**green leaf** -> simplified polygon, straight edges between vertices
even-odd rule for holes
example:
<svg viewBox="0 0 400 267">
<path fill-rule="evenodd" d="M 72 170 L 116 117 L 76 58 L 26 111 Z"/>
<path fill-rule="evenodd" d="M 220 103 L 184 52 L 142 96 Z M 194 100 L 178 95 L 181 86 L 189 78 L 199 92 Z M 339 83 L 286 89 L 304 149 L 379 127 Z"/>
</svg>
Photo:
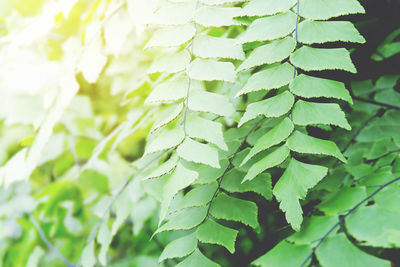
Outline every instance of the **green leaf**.
<svg viewBox="0 0 400 267">
<path fill-rule="evenodd" d="M 340 151 L 336 144 L 330 141 L 324 140 L 309 136 L 298 131 L 295 131 L 292 135 L 287 141 L 287 144 L 290 149 L 291 150 L 299 153 L 318 154 L 326 155 L 335 157 L 341 161 L 345 163 L 346 160 Z"/>
<path fill-rule="evenodd" d="M 225 58 L 242 60 L 245 58 L 243 50 L 241 45 L 236 43 L 236 39 L 208 36 L 210 35 L 200 35 L 195 37 L 193 41 L 193 54 L 199 57 L 206 58 Z"/>
<path fill-rule="evenodd" d="M 341 109 L 339 105 L 335 103 L 316 103 L 298 100 L 295 104 L 292 111 L 293 117 L 293 121 L 295 124 L 303 126 L 321 124 L 338 126 L 347 130 L 351 130 L 351 127 L 347 121 L 345 117 L 345 113 Z"/>
<path fill-rule="evenodd" d="M 259 115 L 263 115 L 268 118 L 279 117 L 289 112 L 294 102 L 294 97 L 288 90 L 278 95 L 258 102 L 252 103 L 247 106 L 246 111 L 240 121 L 238 127 L 242 126 L 246 122 L 251 120 L 255 118 Z"/>
<path fill-rule="evenodd" d="M 359 241 L 363 241 L 362 245 L 369 246 L 391 248 L 400 246 L 400 227 L 399 223 L 400 219 L 400 213 L 398 210 L 398 202 L 392 204 L 396 206 L 395 210 L 390 210 L 385 207 L 380 207 L 376 205 L 360 207 L 346 218 L 346 228 L 351 236 L 355 238 Z M 398 187 L 394 189 L 398 192 Z M 391 199 L 390 202 L 394 202 Z"/>
<path fill-rule="evenodd" d="M 319 21 L 305 20 L 299 24 L 298 29 L 298 38 L 299 42 L 306 44 L 333 42 L 341 41 L 344 42 L 363 43 L 366 41 L 359 33 L 352 23 L 347 21 Z"/>
<path fill-rule="evenodd" d="M 207 208 L 203 206 L 201 207 L 194 207 L 182 210 L 176 213 L 164 224 L 157 229 L 153 236 L 158 233 L 165 231 L 178 230 L 188 230 L 195 227 L 201 223 L 206 216 Z"/>
<path fill-rule="evenodd" d="M 328 169 L 322 166 L 307 164 L 298 161 L 292 158 L 288 166 L 283 174 L 274 187 L 273 192 L 276 198 L 280 203 L 281 210 L 285 212 L 286 219 L 296 231 L 299 231 L 303 219 L 302 216 L 302 210 L 299 201 L 301 199 L 305 199 L 308 190 L 313 187 L 326 176 Z"/>
<path fill-rule="evenodd" d="M 297 0 L 278 0 L 280 1 L 272 0 L 250 0 L 242 9 L 242 16 L 257 16 L 276 15 L 274 14 L 285 12 L 295 5 Z"/>
<path fill-rule="evenodd" d="M 318 240 L 326 234 L 340 219 L 336 216 L 315 216 L 315 215 L 305 220 L 301 227 L 301 231 L 297 232 L 293 234 L 287 238 L 288 241 L 293 242 L 297 244 L 308 244 L 312 245 L 316 240 Z M 333 231 L 332 234 L 336 233 L 336 231 Z M 339 228 L 336 229 L 339 230 Z"/>
<path fill-rule="evenodd" d="M 177 103 L 179 104 L 174 104 L 165 109 L 164 111 L 157 116 L 157 120 L 156 121 L 152 127 L 150 131 L 151 134 L 153 132 L 164 126 L 178 117 L 181 112 L 183 108 L 183 104 L 181 103 Z"/>
<path fill-rule="evenodd" d="M 194 171 L 189 169 L 180 162 L 178 162 L 177 166 L 173 172 L 167 178 L 163 189 L 161 206 L 160 211 L 160 217 L 159 222 L 161 223 L 165 218 L 167 216 L 168 210 L 173 199 L 178 192 L 192 184 L 198 177 L 198 173 Z"/>
<path fill-rule="evenodd" d="M 145 154 L 149 154 L 169 149 L 177 146 L 178 145 L 184 140 L 185 136 L 183 129 L 180 127 L 171 129 L 163 129 L 159 131 L 154 133 L 155 137 L 151 139 L 145 150 Z"/>
<path fill-rule="evenodd" d="M 99 262 L 104 266 L 108 265 L 107 264 L 107 260 L 106 255 L 107 257 L 107 252 L 111 244 L 112 239 L 112 235 L 110 230 L 108 226 L 108 215 L 105 220 L 101 223 L 100 228 L 97 234 L 96 238 L 99 244 L 101 244 L 101 248 L 98 256 Z"/>
<path fill-rule="evenodd" d="M 187 42 L 192 39 L 195 34 L 196 30 L 194 26 L 190 24 L 186 24 L 181 26 L 171 26 L 160 29 L 155 32 L 149 41 L 144 48 L 159 47 L 168 47 L 179 46 Z"/>
<path fill-rule="evenodd" d="M 241 14 L 241 8 L 237 7 L 219 7 L 205 6 L 198 9 L 194 17 L 194 21 L 201 25 L 205 27 L 221 27 L 225 26 L 238 25 L 239 23 L 233 19 Z"/>
<path fill-rule="evenodd" d="M 220 5 L 230 3 L 237 3 L 247 1 L 245 0 L 200 0 L 200 2 L 205 4 L 208 5 Z"/>
<path fill-rule="evenodd" d="M 196 232 L 196 235 L 199 241 L 206 243 L 215 244 L 223 246 L 232 254 L 235 252 L 235 242 L 238 232 L 239 231 L 224 226 L 218 223 L 211 219 L 207 219 L 203 224 L 199 226 Z"/>
<path fill-rule="evenodd" d="M 325 214 L 330 215 L 343 214 L 347 212 L 351 208 L 367 196 L 366 189 L 365 187 L 351 187 L 345 186 L 338 191 L 334 191 L 334 192 L 326 196 L 321 203 L 317 205 L 317 208 L 325 213 Z"/>
<path fill-rule="evenodd" d="M 320 98 L 318 97 L 333 98 L 340 99 L 346 101 L 351 104 L 353 104 L 352 99 L 348 91 L 345 87 L 343 83 L 337 81 L 326 79 L 314 77 L 302 74 L 300 74 L 290 83 L 289 87 L 292 93 L 298 96 L 306 98 Z"/>
<path fill-rule="evenodd" d="M 264 171 L 268 169 L 276 166 L 280 164 L 289 156 L 290 152 L 287 146 L 283 145 L 278 148 L 256 163 L 251 167 L 246 175 L 243 180 L 243 182 L 254 179 L 254 177 L 255 177 Z"/>
<path fill-rule="evenodd" d="M 187 91 L 189 84 L 189 78 L 184 75 L 178 75 L 156 86 L 152 91 L 145 101 L 145 104 L 157 104 L 159 103 L 175 101 L 186 97 Z"/>
<path fill-rule="evenodd" d="M 235 108 L 226 96 L 218 94 L 205 91 L 197 90 L 191 90 L 190 95 L 188 101 L 188 106 L 190 110 L 194 111 L 207 112 L 222 116 L 230 117 L 234 115 L 235 111 Z"/>
<path fill-rule="evenodd" d="M 264 70 L 258 72 L 252 75 L 248 80 L 244 86 L 236 95 L 236 97 L 240 96 L 244 94 L 261 90 L 266 90 L 277 89 L 288 84 L 292 81 L 294 74 L 294 69 L 289 63 L 283 63 L 285 64 L 280 64 L 276 66 L 274 65 Z"/>
<path fill-rule="evenodd" d="M 186 50 L 182 50 L 182 51 L 156 59 L 149 68 L 148 73 L 154 73 L 158 72 L 167 73 L 176 73 L 185 70 L 189 64 L 191 59 L 190 53 Z"/>
<path fill-rule="evenodd" d="M 291 37 L 287 37 L 285 38 L 272 41 L 264 45 L 258 47 L 254 49 L 246 59 L 239 67 L 236 71 L 242 71 L 254 67 L 266 64 L 270 64 L 274 63 L 279 62 L 290 56 L 295 48 L 296 44 L 295 40 Z"/>
<path fill-rule="evenodd" d="M 178 158 L 176 154 L 173 154 L 169 159 L 153 170 L 150 174 L 146 175 L 141 179 L 144 180 L 148 180 L 146 179 L 156 178 L 171 172 L 176 167 L 178 160 Z"/>
<path fill-rule="evenodd" d="M 345 234 L 341 233 L 327 238 L 316 251 L 316 255 L 318 260 L 322 266 L 327 267 L 335 267 L 339 266 L 344 267 L 390 267 L 391 265 L 389 261 L 380 259 L 366 253 L 355 246 L 346 238 Z"/>
<path fill-rule="evenodd" d="M 206 257 L 197 249 L 194 252 L 183 261 L 176 265 L 176 267 L 220 267 L 220 265 L 212 261 Z"/>
<path fill-rule="evenodd" d="M 267 253 L 252 262 L 252 264 L 256 266 L 267 267 L 288 267 L 301 266 L 302 263 L 312 251 L 311 246 L 307 245 L 297 245 L 289 243 L 284 240 L 279 243 Z"/>
<path fill-rule="evenodd" d="M 272 200 L 272 191 L 271 178 L 270 174 L 266 173 L 261 173 L 251 181 L 247 181 L 242 183 L 245 173 L 240 171 L 236 169 L 232 169 L 225 175 L 222 181 L 221 186 L 226 191 L 231 193 L 235 193 L 254 192 L 262 196 L 267 200 Z"/>
<path fill-rule="evenodd" d="M 238 42 L 242 44 L 257 41 L 267 41 L 276 39 L 284 37 L 288 35 L 294 31 L 296 23 L 296 15 L 290 11 L 285 13 L 258 19 L 252 22 L 252 23 L 246 30 L 246 31 L 239 36 Z"/>
<path fill-rule="evenodd" d="M 296 67 L 308 71 L 336 70 L 342 70 L 347 71 L 352 73 L 356 73 L 357 71 L 351 60 L 349 53 L 345 48 L 315 48 L 304 46 L 297 50 L 291 55 L 290 60 Z"/>
<path fill-rule="evenodd" d="M 200 143 L 195 141 L 190 138 L 186 138 L 182 144 L 177 148 L 177 152 L 179 156 L 188 161 L 205 164 L 215 168 L 220 168 L 218 153 L 217 149 L 214 148 L 209 145 Z"/>
<path fill-rule="evenodd" d="M 93 241 L 88 244 L 84 248 L 80 259 L 83 267 L 93 267 L 96 263 L 96 259 L 94 249 L 94 241 Z"/>
<path fill-rule="evenodd" d="M 212 203 L 210 209 L 210 213 L 214 218 L 240 222 L 253 228 L 257 228 L 259 226 L 257 217 L 258 215 L 257 209 L 257 205 L 250 201 L 242 200 L 237 198 L 231 197 L 224 193 L 219 193 Z"/>
<path fill-rule="evenodd" d="M 182 25 L 187 24 L 191 22 L 194 15 L 195 7 L 195 1 L 190 1 L 186 3 L 177 3 L 169 4 L 158 9 L 153 15 L 150 19 L 149 24 L 162 25 Z"/>
<path fill-rule="evenodd" d="M 333 1 L 323 0 L 302 0 L 300 10 L 300 15 L 305 18 L 315 20 L 327 20 L 333 17 L 336 17 L 344 15 L 354 14 L 361 13 L 365 13 L 364 9 L 357 0 L 337 0 Z"/>
<path fill-rule="evenodd" d="M 159 258 L 159 263 L 167 259 L 178 258 L 180 258 L 188 255 L 192 253 L 197 247 L 197 241 L 196 236 L 193 232 L 192 234 L 187 235 L 180 238 L 176 239 L 168 244 L 164 249 L 161 254 Z"/>
<path fill-rule="evenodd" d="M 205 81 L 213 81 L 217 80 L 222 81 L 233 82 L 236 80 L 236 76 L 235 69 L 233 64 L 229 62 L 221 62 L 213 60 L 208 59 L 208 60 L 197 58 L 190 65 L 188 69 L 188 75 L 193 79 Z"/>
<path fill-rule="evenodd" d="M 217 189 L 218 186 L 216 182 L 211 182 L 211 183 L 203 185 L 198 186 L 194 188 L 190 191 L 180 200 L 178 206 L 177 204 L 177 209 L 182 209 L 190 207 L 196 207 L 206 205 L 212 198 Z"/>
<path fill-rule="evenodd" d="M 193 138 L 197 138 L 202 139 L 217 146 L 221 149 L 226 151 L 228 148 L 224 140 L 222 128 L 222 124 L 220 123 L 209 120 L 196 116 L 192 116 L 186 119 L 186 131 L 189 136 Z"/>
<path fill-rule="evenodd" d="M 240 166 L 243 166 L 247 162 L 254 156 L 260 152 L 280 143 L 290 136 L 289 135 L 293 132 L 294 126 L 292 122 L 289 118 L 285 118 L 279 123 L 266 133 L 257 140 L 253 147 L 243 160 Z"/>
</svg>

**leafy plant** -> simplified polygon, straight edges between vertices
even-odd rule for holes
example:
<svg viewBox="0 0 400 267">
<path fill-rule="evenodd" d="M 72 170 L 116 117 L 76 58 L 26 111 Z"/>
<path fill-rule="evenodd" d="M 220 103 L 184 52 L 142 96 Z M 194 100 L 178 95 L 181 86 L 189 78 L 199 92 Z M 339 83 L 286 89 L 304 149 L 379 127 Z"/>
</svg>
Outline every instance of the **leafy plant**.
<svg viewBox="0 0 400 267">
<path fill-rule="evenodd" d="M 396 264 L 400 237 L 399 214 L 400 147 L 398 73 L 384 73 L 361 81 L 354 78 L 357 71 L 350 52 L 363 46 L 366 41 L 348 17 L 366 12 L 357 0 L 324 1 L 320 0 L 272 0 L 108 1 L 75 1 L 67 4 L 46 3 L 33 19 L 41 30 L 29 37 L 30 27 L 16 26 L 7 20 L 1 43 L 1 55 L 8 64 L 1 71 L 3 77 L 21 75 L 22 71 L 50 71 L 49 79 L 41 81 L 32 79 L 32 90 L 12 95 L 13 102 L 48 103 L 30 117 L 31 106 L 14 115 L 12 108 L 2 110 L 3 166 L 0 170 L 2 185 L 0 195 L 4 208 L 0 216 L 0 227 L 14 229 L 8 233 L 0 231 L 2 266 L 110 266 L 388 266 Z M 367 57 L 379 63 L 397 57 L 399 30 L 395 30 Z M 22 51 L 41 66 L 26 64 L 23 70 L 13 69 L 26 59 L 11 62 Z M 6 90 L 28 86 L 4 78 L 0 80 Z M 343 74 L 349 72 L 352 82 L 344 83 Z M 15 19 L 22 25 L 27 19 L 20 17 Z M 53 21 L 49 27 L 43 27 L 43 21 Z M 9 4 L 9 10 L 18 9 L 17 5 Z"/>
</svg>

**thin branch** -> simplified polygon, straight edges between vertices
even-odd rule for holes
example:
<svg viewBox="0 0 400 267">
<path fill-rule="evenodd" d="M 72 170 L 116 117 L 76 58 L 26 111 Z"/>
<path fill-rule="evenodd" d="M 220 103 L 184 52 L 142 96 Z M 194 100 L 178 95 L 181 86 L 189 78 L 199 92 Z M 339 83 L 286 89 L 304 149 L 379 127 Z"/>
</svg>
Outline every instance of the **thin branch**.
<svg viewBox="0 0 400 267">
<path fill-rule="evenodd" d="M 400 110 L 400 107 L 385 103 L 372 100 L 359 97 L 355 96 L 353 96 L 353 99 L 363 102 L 380 106 L 385 107 L 391 109 Z"/>
<path fill-rule="evenodd" d="M 38 223 L 35 219 L 32 213 L 30 213 L 29 216 L 32 223 L 37 230 L 42 241 L 47 245 L 50 250 L 55 256 L 61 260 L 69 267 L 75 267 L 75 264 L 74 264 L 66 259 L 59 251 L 56 247 L 53 246 L 49 240 L 48 240 L 39 224 Z"/>
<path fill-rule="evenodd" d="M 316 246 L 313 247 L 312 251 L 302 263 L 300 267 L 303 267 L 313 256 L 318 248 L 329 235 L 332 232 L 340 225 L 342 225 L 346 217 L 347 217 L 352 213 L 360 206 L 364 203 L 366 202 L 386 187 L 398 181 L 400 181 L 400 176 L 396 178 L 395 178 L 388 182 L 382 185 L 372 193 L 358 203 L 353 207 L 344 215 L 343 215 L 337 223 L 329 229 L 319 241 Z"/>
</svg>

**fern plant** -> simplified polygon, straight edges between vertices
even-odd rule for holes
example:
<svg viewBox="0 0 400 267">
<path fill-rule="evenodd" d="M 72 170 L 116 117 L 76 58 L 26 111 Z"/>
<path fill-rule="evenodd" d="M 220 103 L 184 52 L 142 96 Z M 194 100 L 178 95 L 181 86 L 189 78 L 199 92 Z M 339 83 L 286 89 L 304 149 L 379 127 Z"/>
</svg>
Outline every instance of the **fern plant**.
<svg viewBox="0 0 400 267">
<path fill-rule="evenodd" d="M 4 145 L 8 161 L 0 170 L 0 178 L 9 188 L 0 187 L 0 197 L 5 204 L 0 211 L 0 266 L 134 266 L 351 266 L 370 267 L 395 265 L 400 237 L 398 202 L 399 198 L 400 158 L 398 75 L 388 74 L 366 80 L 347 83 L 331 78 L 344 73 L 356 74 L 350 53 L 355 45 L 366 41 L 346 15 L 364 14 L 364 9 L 357 0 L 176 0 L 94 1 L 89 5 L 76 0 L 82 30 L 69 40 L 57 39 L 56 44 L 29 43 L 34 49 L 44 51 L 46 46 L 63 50 L 63 59 L 48 55 L 49 66 L 59 65 L 63 79 L 54 82 L 64 94 L 56 96 L 49 116 L 43 121 L 35 138 L 29 137 L 19 143 L 27 145 L 22 149 Z M 399 30 L 385 38 L 370 58 L 375 61 L 384 62 L 397 56 Z M 67 8 L 61 5 L 49 15 L 57 30 L 69 24 Z M 13 130 L 5 124 L 0 135 L 16 144 Z M 22 234 L 15 238 L 1 230 L 19 226 Z M 16 38 L 0 55 L 5 56 L 21 38 Z M 15 205 L 19 201 L 33 203 L 22 207 Z M 48 151 L 47 142 L 58 149 Z M 18 173 L 16 166 L 29 166 Z M 0 44 L 8 43 L 7 34 Z M 35 158 L 43 150 L 44 158 Z M 23 180 L 30 177 L 33 185 Z M 8 73 L 7 65 L 1 70 Z"/>
</svg>

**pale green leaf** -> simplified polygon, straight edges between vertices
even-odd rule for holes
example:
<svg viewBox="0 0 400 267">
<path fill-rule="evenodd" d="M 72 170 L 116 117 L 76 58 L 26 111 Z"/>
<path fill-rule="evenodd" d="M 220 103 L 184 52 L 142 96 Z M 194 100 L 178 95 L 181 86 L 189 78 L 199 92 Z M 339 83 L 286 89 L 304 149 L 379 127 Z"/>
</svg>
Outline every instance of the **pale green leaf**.
<svg viewBox="0 0 400 267">
<path fill-rule="evenodd" d="M 390 267 L 391 265 L 389 261 L 377 258 L 377 257 L 370 255 L 356 247 L 349 241 L 344 233 L 340 233 L 327 238 L 316 251 L 316 255 L 318 260 L 322 266 L 327 267 L 335 267 L 339 266 L 344 267 Z"/>
<path fill-rule="evenodd" d="M 161 176 L 171 172 L 176 166 L 178 161 L 178 158 L 176 154 L 173 154 L 169 159 L 156 168 L 149 174 L 144 176 L 143 179 L 143 180 L 160 177 Z"/>
<path fill-rule="evenodd" d="M 254 156 L 260 152 L 280 143 L 286 139 L 293 132 L 294 126 L 292 122 L 289 118 L 286 118 L 280 122 L 257 140 L 253 147 L 250 151 L 246 156 L 240 165 L 243 166 L 249 160 Z"/>
<path fill-rule="evenodd" d="M 249 78 L 244 86 L 236 95 L 236 97 L 252 92 L 263 90 L 277 89 L 288 84 L 292 81 L 294 74 L 294 69 L 289 63 L 283 63 L 285 64 L 274 65 L 264 70 L 258 72 L 254 74 Z"/>
<path fill-rule="evenodd" d="M 239 123 L 239 127 L 246 122 L 255 118 L 259 115 L 263 115 L 268 118 L 279 117 L 289 112 L 294 102 L 294 97 L 288 90 L 278 95 L 258 102 L 252 103 L 247 106 L 246 111 L 241 119 Z"/>
<path fill-rule="evenodd" d="M 199 57 L 206 58 L 223 58 L 236 59 L 243 60 L 245 56 L 240 44 L 236 44 L 236 40 L 232 38 L 215 37 L 207 35 L 200 35 L 195 37 L 193 41 L 193 54 Z"/>
<path fill-rule="evenodd" d="M 290 60 L 296 67 L 308 71 L 336 70 L 342 70 L 347 71 L 352 73 L 356 73 L 357 71 L 351 60 L 349 53 L 345 48 L 315 48 L 304 46 L 297 50 L 291 55 Z"/>
<path fill-rule="evenodd" d="M 242 9 L 242 16 L 260 16 L 273 15 L 279 13 L 285 12 L 295 5 L 297 0 L 278 0 L 280 1 L 274 0 L 250 0 Z"/>
<path fill-rule="evenodd" d="M 207 112 L 222 116 L 231 117 L 235 114 L 235 108 L 226 96 L 218 94 L 205 91 L 197 90 L 192 90 L 189 97 L 188 102 L 188 106 L 190 110 L 194 111 Z"/>
<path fill-rule="evenodd" d="M 186 258 L 183 261 L 176 265 L 176 267 L 220 267 L 220 265 L 212 261 L 206 257 L 197 249 L 194 252 Z"/>
<path fill-rule="evenodd" d="M 305 20 L 299 24 L 298 29 L 298 41 L 305 44 L 323 43 L 330 42 L 336 42 L 340 41 L 344 42 L 363 43 L 366 41 L 359 33 L 352 23 L 347 21 L 319 21 Z"/>
<path fill-rule="evenodd" d="M 296 44 L 295 40 L 291 37 L 287 37 L 285 38 L 272 41 L 264 45 L 258 47 L 254 49 L 242 64 L 238 67 L 237 71 L 242 71 L 254 67 L 266 64 L 270 64 L 274 63 L 279 62 L 289 57 L 295 48 Z"/>
<path fill-rule="evenodd" d="M 347 121 L 345 117 L 345 113 L 341 109 L 339 105 L 335 103 L 316 103 L 298 100 L 295 104 L 292 111 L 293 119 L 294 124 L 303 126 L 321 124 L 338 126 L 347 130 L 351 130 L 351 127 Z"/>
<path fill-rule="evenodd" d="M 200 2 L 205 4 L 208 5 L 220 5 L 230 3 L 238 3 L 246 1 L 247 0 L 200 0 Z"/>
<path fill-rule="evenodd" d="M 308 190 L 313 187 L 327 175 L 327 168 L 321 166 L 302 163 L 292 158 L 288 166 L 283 174 L 274 187 L 273 192 L 276 198 L 280 203 L 280 209 L 285 212 L 286 219 L 296 231 L 299 231 L 303 219 L 302 216 L 302 210 L 299 201 L 301 199 L 305 199 Z"/>
<path fill-rule="evenodd" d="M 145 104 L 156 104 L 164 102 L 169 102 L 178 100 L 186 97 L 187 91 L 189 84 L 189 78 L 184 75 L 178 75 L 156 86 L 152 91 L 145 101 Z"/>
<path fill-rule="evenodd" d="M 148 71 L 148 73 L 154 73 L 158 72 L 167 73 L 176 73 L 185 70 L 189 64 L 191 59 L 190 53 L 186 50 L 182 50 L 182 51 L 168 55 L 165 56 L 155 60 L 150 67 Z"/>
<path fill-rule="evenodd" d="M 178 162 L 177 166 L 170 176 L 169 174 L 163 189 L 161 206 L 160 215 L 160 224 L 164 220 L 168 212 L 171 203 L 175 195 L 181 190 L 187 187 L 193 183 L 198 177 L 198 173 L 194 171 L 189 169 L 180 162 Z"/>
<path fill-rule="evenodd" d="M 224 140 L 222 128 L 222 124 L 214 121 L 209 120 L 196 116 L 189 116 L 186 121 L 186 131 L 188 135 L 193 138 L 197 138 L 202 139 L 210 143 L 214 144 L 223 150 L 227 150 L 228 148 Z"/>
<path fill-rule="evenodd" d="M 231 253 L 235 253 L 235 242 L 238 232 L 239 231 L 224 226 L 218 223 L 211 219 L 208 219 L 202 224 L 197 228 L 196 235 L 199 241 L 204 243 L 217 244 L 223 246 Z"/>
<path fill-rule="evenodd" d="M 264 171 L 268 169 L 276 166 L 280 164 L 288 157 L 290 152 L 287 146 L 283 145 L 272 152 L 256 163 L 250 168 L 243 180 L 243 182 L 254 179 L 255 177 Z"/>
<path fill-rule="evenodd" d="M 98 256 L 99 262 L 104 266 L 108 265 L 107 264 L 107 260 L 106 255 L 107 257 L 107 252 L 111 244 L 112 239 L 112 235 L 110 230 L 108 226 L 108 215 L 105 220 L 101 223 L 100 228 L 97 235 L 97 240 L 100 245 L 101 243 L 101 248 Z"/>
<path fill-rule="evenodd" d="M 292 93 L 298 96 L 306 98 L 317 98 L 321 97 L 330 98 L 335 98 L 340 99 L 346 101 L 351 104 L 353 104 L 352 99 L 348 91 L 345 87 L 343 83 L 337 81 L 326 79 L 314 77 L 302 74 L 300 74 L 290 83 L 289 87 Z"/>
<path fill-rule="evenodd" d="M 40 246 L 35 246 L 35 247 L 30 254 L 25 267 L 38 267 L 41 259 L 46 253 L 45 252 Z"/>
<path fill-rule="evenodd" d="M 352 14 L 363 13 L 366 11 L 364 9 L 357 0 L 337 0 L 333 1 L 327 0 L 302 0 L 300 7 L 300 15 L 305 18 L 315 20 L 327 20 L 333 17 L 337 17 L 339 16 Z"/>
<path fill-rule="evenodd" d="M 162 25 L 180 25 L 187 24 L 191 22 L 194 15 L 195 7 L 195 1 L 190 1 L 186 3 L 177 3 L 169 4 L 158 9 L 152 16 L 150 20 L 149 24 Z"/>
<path fill-rule="evenodd" d="M 190 24 L 186 24 L 181 26 L 170 26 L 157 30 L 146 45 L 145 48 L 156 47 L 168 47 L 179 46 L 187 42 L 192 39 L 195 34 L 196 30 L 194 26 Z"/>
<path fill-rule="evenodd" d="M 185 138 L 185 134 L 182 128 L 178 127 L 179 128 L 167 129 L 163 129 L 159 131 L 154 133 L 153 135 L 156 135 L 147 145 L 145 150 L 145 154 L 155 153 L 156 152 L 166 150 L 175 147 L 181 143 L 184 139 Z"/>
<path fill-rule="evenodd" d="M 254 192 L 262 196 L 267 200 L 272 200 L 272 191 L 271 178 L 270 174 L 266 173 L 262 173 L 250 181 L 242 182 L 244 177 L 246 173 L 240 171 L 236 169 L 232 169 L 225 175 L 222 181 L 221 186 L 226 191 L 231 193 L 235 193 Z"/>
<path fill-rule="evenodd" d="M 259 226 L 258 221 L 258 209 L 256 204 L 250 201 L 243 200 L 233 197 L 229 196 L 224 193 L 219 193 L 213 202 L 210 209 L 210 213 L 214 218 L 240 222 L 253 228 L 257 228 Z"/>
<path fill-rule="evenodd" d="M 319 154 L 331 156 L 335 157 L 343 162 L 346 162 L 346 160 L 335 143 L 331 141 L 324 140 L 309 136 L 305 134 L 298 131 L 296 131 L 287 139 L 287 144 L 290 150 L 300 153 L 315 154 Z"/>
<path fill-rule="evenodd" d="M 203 185 L 198 186 L 194 188 L 190 191 L 180 200 L 178 206 L 177 204 L 177 209 L 182 209 L 190 207 L 194 207 L 206 205 L 212 198 L 217 189 L 218 186 L 216 182 L 211 182 L 211 183 Z"/>
<path fill-rule="evenodd" d="M 153 132 L 164 126 L 178 117 L 182 110 L 183 106 L 183 104 L 182 103 L 178 103 L 170 106 L 166 109 L 161 112 L 157 117 L 157 120 L 152 127 L 150 131 L 151 134 Z"/>
<path fill-rule="evenodd" d="M 296 22 L 296 15 L 290 11 L 285 13 L 258 19 L 252 22 L 252 24 L 247 28 L 245 32 L 240 35 L 238 41 L 240 43 L 247 43 L 257 41 L 265 41 L 272 40 L 284 37 L 292 33 L 295 28 Z"/>
<path fill-rule="evenodd" d="M 188 230 L 197 226 L 203 221 L 206 216 L 207 208 L 203 206 L 204 207 L 195 207 L 182 210 L 176 213 L 171 217 L 169 221 L 168 221 L 160 227 L 157 230 L 153 235 L 164 231 L 179 230 Z"/>
<path fill-rule="evenodd" d="M 197 241 L 196 236 L 194 233 L 187 235 L 174 240 L 167 245 L 162 252 L 159 258 L 159 262 L 161 262 L 167 259 L 178 258 L 180 258 L 188 255 L 194 251 L 197 247 Z"/>
<path fill-rule="evenodd" d="M 220 168 L 218 153 L 217 149 L 214 148 L 207 144 L 203 144 L 196 141 L 190 138 L 186 138 L 182 144 L 177 148 L 177 152 L 179 156 L 188 161 L 205 164 L 215 168 Z"/>
<path fill-rule="evenodd" d="M 240 24 L 232 18 L 241 15 L 241 8 L 237 7 L 221 7 L 205 6 L 198 9 L 195 14 L 194 19 L 197 23 L 205 27 L 218 27 L 235 25 Z"/>
<path fill-rule="evenodd" d="M 235 82 L 236 78 L 236 74 L 234 65 L 229 62 L 221 62 L 213 60 L 208 59 L 208 60 L 197 58 L 190 64 L 187 72 L 189 76 L 193 79 L 205 81 L 213 81 L 215 80 L 231 82 Z"/>
<path fill-rule="evenodd" d="M 93 267 L 96 263 L 96 259 L 94 249 L 94 241 L 93 241 L 88 244 L 87 244 L 83 250 L 81 257 L 80 256 L 82 266 L 85 267 Z"/>
<path fill-rule="evenodd" d="M 300 266 L 307 257 L 312 251 L 312 247 L 308 245 L 297 245 L 289 243 L 284 240 L 280 242 L 273 248 L 265 254 L 252 262 L 252 265 L 264 267 L 289 267 Z"/>
</svg>

